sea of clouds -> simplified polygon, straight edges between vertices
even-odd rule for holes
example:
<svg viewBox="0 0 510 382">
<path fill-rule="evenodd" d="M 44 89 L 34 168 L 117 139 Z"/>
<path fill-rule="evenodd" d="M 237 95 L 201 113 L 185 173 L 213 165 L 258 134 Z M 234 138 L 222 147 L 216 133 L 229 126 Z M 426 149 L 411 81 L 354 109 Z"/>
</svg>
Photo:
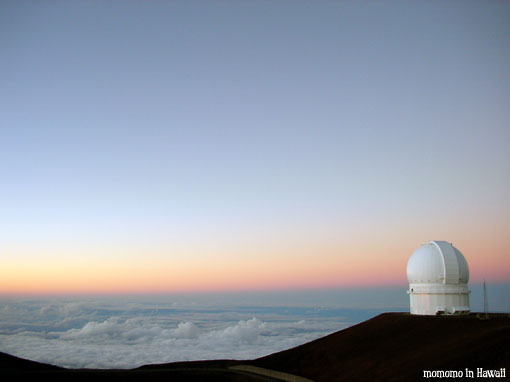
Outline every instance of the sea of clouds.
<svg viewBox="0 0 510 382">
<path fill-rule="evenodd" d="M 296 346 L 349 326 L 375 315 L 379 311 L 315 307 L 226 305 L 222 303 L 213 304 L 176 302 L 170 298 L 138 298 L 25 299 L 0 299 L 0 351 L 28 359 L 70 368 L 132 368 L 147 364 L 206 359 L 251 359 Z"/>
<path fill-rule="evenodd" d="M 28 359 L 70 368 L 132 368 L 148 364 L 207 359 L 252 359 L 296 346 L 363 321 L 386 311 L 408 311 L 408 298 L 405 286 L 390 288 L 366 288 L 347 290 L 218 294 L 191 294 L 156 296 L 127 296 L 79 298 L 0 298 L 0 351 Z M 510 284 L 488 286 L 490 311 L 508 312 L 510 308 Z M 483 289 L 481 285 L 471 285 L 471 311 L 483 311 Z"/>
</svg>

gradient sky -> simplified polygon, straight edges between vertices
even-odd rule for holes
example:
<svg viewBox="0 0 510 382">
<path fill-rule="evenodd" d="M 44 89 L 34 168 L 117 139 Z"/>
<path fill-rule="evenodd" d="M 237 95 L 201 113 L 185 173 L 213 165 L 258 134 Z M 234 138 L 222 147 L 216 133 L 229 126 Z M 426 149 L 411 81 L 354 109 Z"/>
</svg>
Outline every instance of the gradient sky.
<svg viewBox="0 0 510 382">
<path fill-rule="evenodd" d="M 497 1 L 389 1 L 382 2 L 284 1 L 111 1 L 1 1 L 0 15 L 0 293 L 89 293 L 191 291 L 404 285 L 406 262 L 414 250 L 429 240 L 448 240 L 463 252 L 470 266 L 471 281 L 510 282 L 510 3 Z"/>
</svg>

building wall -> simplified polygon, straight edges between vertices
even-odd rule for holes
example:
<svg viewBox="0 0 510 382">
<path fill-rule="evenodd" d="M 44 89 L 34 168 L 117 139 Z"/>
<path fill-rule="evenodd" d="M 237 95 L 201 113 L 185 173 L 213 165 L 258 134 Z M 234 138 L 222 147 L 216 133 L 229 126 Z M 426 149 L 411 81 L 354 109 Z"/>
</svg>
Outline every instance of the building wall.
<svg viewBox="0 0 510 382">
<path fill-rule="evenodd" d="M 412 283 L 408 292 L 410 296 L 410 310 L 411 314 L 424 315 L 449 314 L 464 314 L 469 313 L 470 309 L 469 300 L 469 292 L 466 284 L 465 288 L 454 293 L 446 291 L 442 292 L 438 290 L 437 285 L 434 290 L 426 291 L 424 287 L 414 289 Z"/>
</svg>

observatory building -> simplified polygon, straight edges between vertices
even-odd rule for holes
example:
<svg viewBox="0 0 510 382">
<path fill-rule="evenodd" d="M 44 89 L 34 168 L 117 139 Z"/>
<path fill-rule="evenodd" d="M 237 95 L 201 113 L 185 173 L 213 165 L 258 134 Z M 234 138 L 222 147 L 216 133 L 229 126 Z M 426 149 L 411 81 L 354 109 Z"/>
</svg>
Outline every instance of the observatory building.
<svg viewBox="0 0 510 382">
<path fill-rule="evenodd" d="M 430 241 L 417 249 L 411 256 L 407 265 L 407 276 L 409 284 L 410 308 L 410 313 L 418 315 L 457 314 L 466 314 L 470 312 L 468 283 L 469 279 L 469 271 L 467 262 L 461 252 L 450 243 L 443 241 Z"/>
</svg>

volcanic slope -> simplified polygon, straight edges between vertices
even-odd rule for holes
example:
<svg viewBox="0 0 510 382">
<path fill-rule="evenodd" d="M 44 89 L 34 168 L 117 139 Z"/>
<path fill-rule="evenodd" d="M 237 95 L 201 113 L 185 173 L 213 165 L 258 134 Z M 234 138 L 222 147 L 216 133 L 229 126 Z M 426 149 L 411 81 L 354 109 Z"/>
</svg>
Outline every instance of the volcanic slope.
<svg viewBox="0 0 510 382">
<path fill-rule="evenodd" d="M 309 378 L 318 382 L 345 381 L 410 381 L 423 379 L 423 370 L 461 370 L 465 373 L 466 368 L 473 370 L 476 377 L 477 368 L 492 369 L 506 368 L 507 376 L 510 371 L 510 319 L 508 314 L 493 314 L 487 319 L 481 319 L 475 314 L 463 316 L 419 316 L 406 313 L 385 313 L 359 324 L 297 347 L 254 360 L 250 364 L 260 367 L 277 370 Z"/>
</svg>

